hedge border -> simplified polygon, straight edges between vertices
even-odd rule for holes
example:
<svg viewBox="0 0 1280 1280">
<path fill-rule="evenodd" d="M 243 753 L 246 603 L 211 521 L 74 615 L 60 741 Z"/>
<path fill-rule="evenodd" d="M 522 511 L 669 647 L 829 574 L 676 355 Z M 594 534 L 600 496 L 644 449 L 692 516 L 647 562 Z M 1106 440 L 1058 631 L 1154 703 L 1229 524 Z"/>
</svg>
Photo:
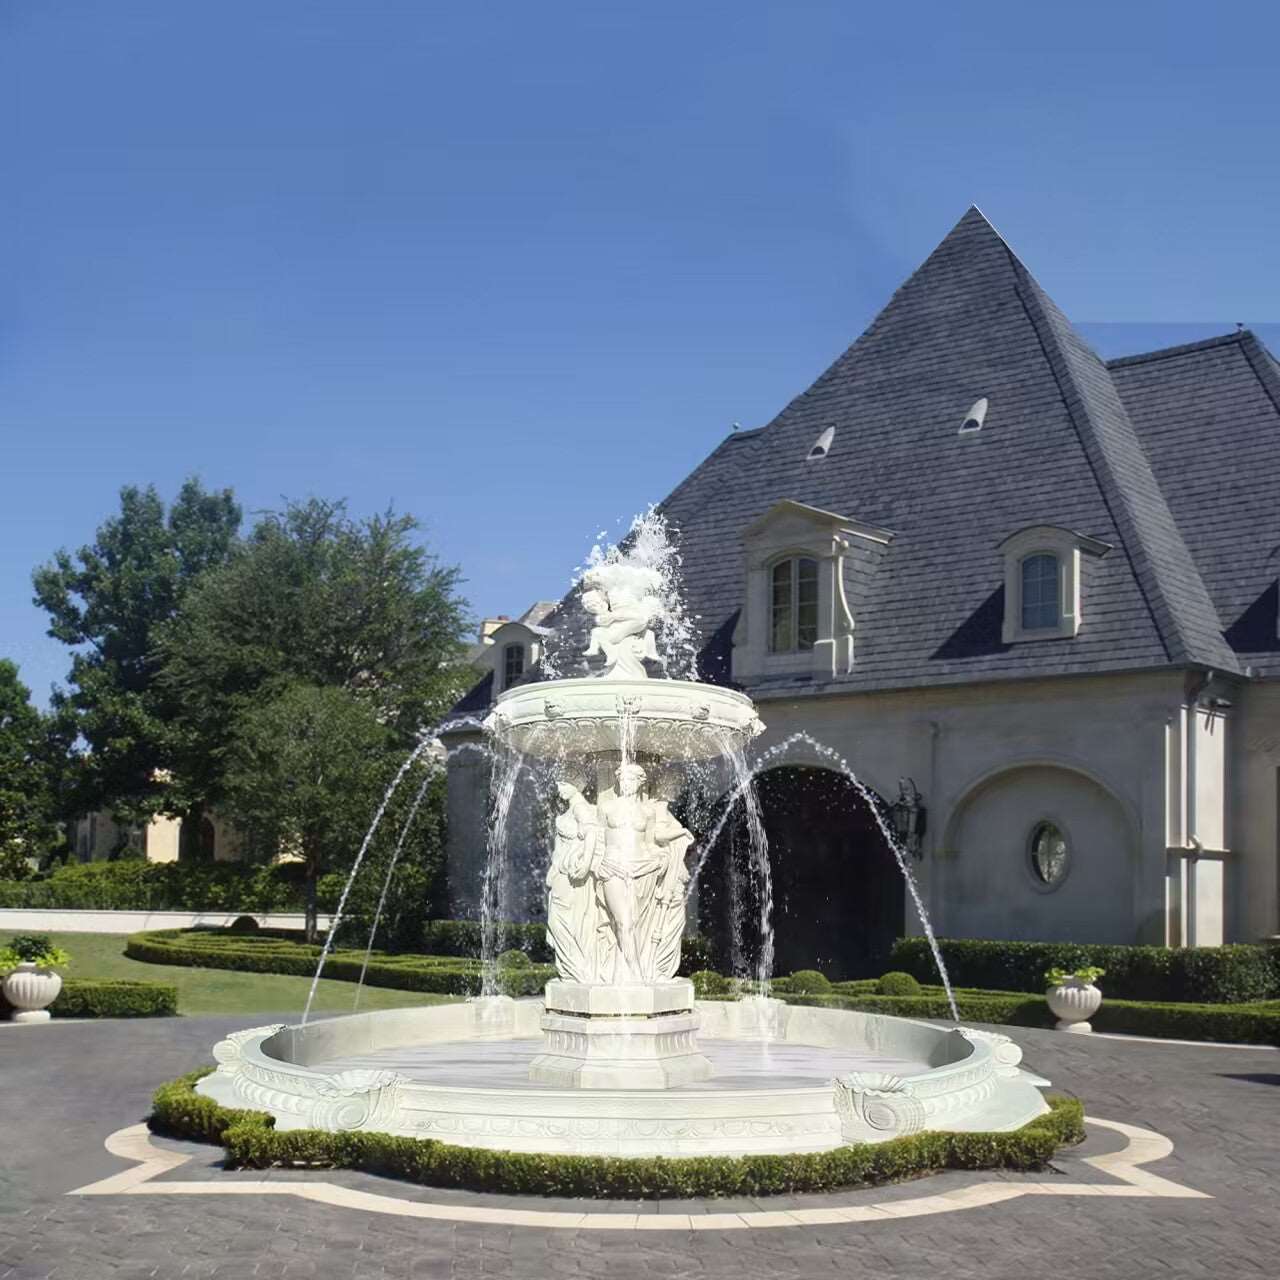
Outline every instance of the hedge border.
<svg viewBox="0 0 1280 1280">
<path fill-rule="evenodd" d="M 50 1006 L 51 1015 L 58 1018 L 95 1018 L 176 1016 L 178 1011 L 178 995 L 176 987 L 160 982 L 124 980 L 66 979 L 58 996 Z M 11 1007 L 0 991 L 0 1019 L 8 1016 Z"/>
<path fill-rule="evenodd" d="M 1123 999 L 1166 1003 L 1237 1004 L 1280 998 L 1280 945 L 1235 943 L 1211 947 L 1169 947 L 1146 945 L 1101 944 L 942 938 L 937 943 L 954 986 L 1040 993 L 1044 988 L 1044 973 L 1053 967 L 1070 971 L 1083 966 L 1096 966 L 1106 970 L 1105 988 L 1110 995 Z M 909 972 L 922 982 L 935 982 L 939 976 L 927 939 L 918 937 L 896 939 L 890 954 L 890 965 Z"/>
<path fill-rule="evenodd" d="M 1233 1005 L 1147 1002 L 1105 999 L 1090 1021 L 1096 1030 L 1158 1038 L 1275 1045 L 1280 1046 L 1280 1001 Z M 1044 997 L 1017 993 L 956 991 L 957 1010 L 963 1021 L 1051 1028 L 1055 1021 Z M 780 997 L 792 1004 L 837 1008 L 902 1017 L 949 1021 L 952 1016 L 944 994 L 929 994 L 918 997 L 895 997 L 871 995 L 784 995 Z"/>
<path fill-rule="evenodd" d="M 490 1150 L 370 1132 L 278 1131 L 269 1113 L 226 1108 L 195 1091 L 195 1084 L 213 1069 L 207 1067 L 159 1087 L 147 1122 L 154 1133 L 222 1144 L 227 1168 L 339 1168 L 392 1177 L 420 1185 L 492 1193 L 581 1197 L 598 1199 L 707 1198 L 824 1192 L 881 1185 L 951 1169 L 1028 1171 L 1044 1169 L 1059 1149 L 1084 1138 L 1083 1106 L 1077 1098 L 1049 1097 L 1050 1111 L 1017 1130 L 1001 1133 L 950 1133 L 928 1131 L 875 1144 L 860 1144 L 817 1153 L 728 1157 L 642 1157 L 565 1156 Z"/>
<path fill-rule="evenodd" d="M 235 935 L 198 929 L 148 931 L 128 936 L 124 954 L 133 959 L 152 963 L 311 977 L 315 971 L 320 949 L 278 939 L 256 940 L 260 935 Z M 482 978 L 479 962 L 454 957 L 392 956 L 374 952 L 363 979 L 367 985 L 447 995 L 475 995 L 481 990 Z M 555 973 L 553 966 L 531 966 L 523 969 L 505 968 L 498 971 L 498 984 L 503 994 L 519 997 L 540 994 Z M 364 962 L 364 951 L 335 949 L 325 962 L 324 977 L 344 981 L 359 982 Z M 218 939 L 215 945 L 198 945 L 200 935 Z"/>
</svg>

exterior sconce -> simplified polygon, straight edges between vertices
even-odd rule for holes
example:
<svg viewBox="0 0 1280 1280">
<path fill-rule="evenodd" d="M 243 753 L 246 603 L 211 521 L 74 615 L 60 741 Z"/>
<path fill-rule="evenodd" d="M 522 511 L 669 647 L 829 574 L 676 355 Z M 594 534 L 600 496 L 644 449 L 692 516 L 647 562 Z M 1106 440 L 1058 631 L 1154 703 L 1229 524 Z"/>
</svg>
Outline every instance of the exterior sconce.
<svg viewBox="0 0 1280 1280">
<path fill-rule="evenodd" d="M 914 781 L 908 777 L 899 779 L 899 795 L 890 807 L 891 821 L 898 840 L 917 860 L 923 857 L 922 841 L 926 828 L 927 812 Z"/>
</svg>

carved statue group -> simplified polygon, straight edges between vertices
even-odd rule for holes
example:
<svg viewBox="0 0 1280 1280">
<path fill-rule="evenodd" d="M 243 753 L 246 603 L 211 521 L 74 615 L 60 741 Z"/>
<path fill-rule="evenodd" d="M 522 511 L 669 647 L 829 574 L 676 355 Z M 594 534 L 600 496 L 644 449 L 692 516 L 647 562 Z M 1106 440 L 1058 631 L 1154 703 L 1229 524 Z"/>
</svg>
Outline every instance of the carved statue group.
<svg viewBox="0 0 1280 1280">
<path fill-rule="evenodd" d="M 585 657 L 604 656 L 603 677 L 621 679 L 643 679 L 647 677 L 646 660 L 659 661 L 652 625 L 662 612 L 663 605 L 647 575 L 624 565 L 600 565 L 584 574 L 583 605 L 593 620 Z"/>
<path fill-rule="evenodd" d="M 562 781 L 557 788 L 565 807 L 556 820 L 554 849 L 546 880 L 548 892 L 547 932 L 560 977 L 582 983 L 649 983 L 673 979 L 679 963 L 685 911 L 685 890 L 690 876 L 684 860 L 695 837 L 671 814 L 668 800 L 649 797 L 644 767 L 630 762 L 616 770 L 616 786 L 602 793 L 593 806 L 574 785 Z"/>
</svg>

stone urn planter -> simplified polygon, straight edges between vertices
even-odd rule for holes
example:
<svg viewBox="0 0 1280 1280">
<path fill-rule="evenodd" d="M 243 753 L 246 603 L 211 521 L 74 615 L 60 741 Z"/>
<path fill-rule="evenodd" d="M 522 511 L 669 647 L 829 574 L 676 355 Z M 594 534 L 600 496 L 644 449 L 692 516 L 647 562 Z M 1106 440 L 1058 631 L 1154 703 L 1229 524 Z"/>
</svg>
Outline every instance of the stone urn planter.
<svg viewBox="0 0 1280 1280">
<path fill-rule="evenodd" d="M 1047 989 L 1046 998 L 1050 1009 L 1057 1019 L 1057 1030 L 1079 1033 L 1090 1033 L 1092 1029 L 1089 1019 L 1097 1012 L 1102 1000 L 1102 993 L 1093 982 L 1071 974 Z"/>
<path fill-rule="evenodd" d="M 3 989 L 5 998 L 12 1007 L 11 1020 L 20 1023 L 47 1022 L 51 1016 L 47 1007 L 57 998 L 62 986 L 62 979 L 54 970 L 45 968 L 34 962 L 21 962 L 4 978 Z"/>
</svg>

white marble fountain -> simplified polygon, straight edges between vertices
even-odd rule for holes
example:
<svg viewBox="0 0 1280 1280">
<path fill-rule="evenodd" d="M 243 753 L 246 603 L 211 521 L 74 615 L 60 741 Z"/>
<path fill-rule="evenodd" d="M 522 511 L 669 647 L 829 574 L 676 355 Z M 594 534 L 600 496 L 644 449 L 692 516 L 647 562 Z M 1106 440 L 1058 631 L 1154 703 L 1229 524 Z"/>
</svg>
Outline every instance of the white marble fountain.
<svg viewBox="0 0 1280 1280">
<path fill-rule="evenodd" d="M 651 677 L 659 658 L 654 629 L 666 607 L 660 574 L 642 558 L 616 550 L 584 574 L 582 604 L 593 620 L 584 656 L 597 667 L 588 676 L 521 685 L 501 695 L 487 725 L 498 747 L 521 760 L 552 762 L 560 808 L 546 881 L 548 933 L 558 973 L 540 1000 L 488 996 L 462 1004 L 383 1011 L 237 1032 L 213 1048 L 218 1067 L 198 1088 L 226 1105 L 271 1111 L 282 1128 L 365 1129 L 491 1148 L 557 1153 L 708 1155 L 818 1151 L 853 1142 L 874 1142 L 923 1129 L 1002 1130 L 1018 1127 L 1046 1110 L 1039 1079 L 1019 1068 L 1021 1051 L 1005 1036 L 971 1029 L 826 1008 L 791 1006 L 758 994 L 736 1001 L 699 1001 L 679 969 L 690 852 L 697 839 L 673 813 L 680 767 L 742 750 L 764 727 L 744 694 L 690 680 Z"/>
</svg>

